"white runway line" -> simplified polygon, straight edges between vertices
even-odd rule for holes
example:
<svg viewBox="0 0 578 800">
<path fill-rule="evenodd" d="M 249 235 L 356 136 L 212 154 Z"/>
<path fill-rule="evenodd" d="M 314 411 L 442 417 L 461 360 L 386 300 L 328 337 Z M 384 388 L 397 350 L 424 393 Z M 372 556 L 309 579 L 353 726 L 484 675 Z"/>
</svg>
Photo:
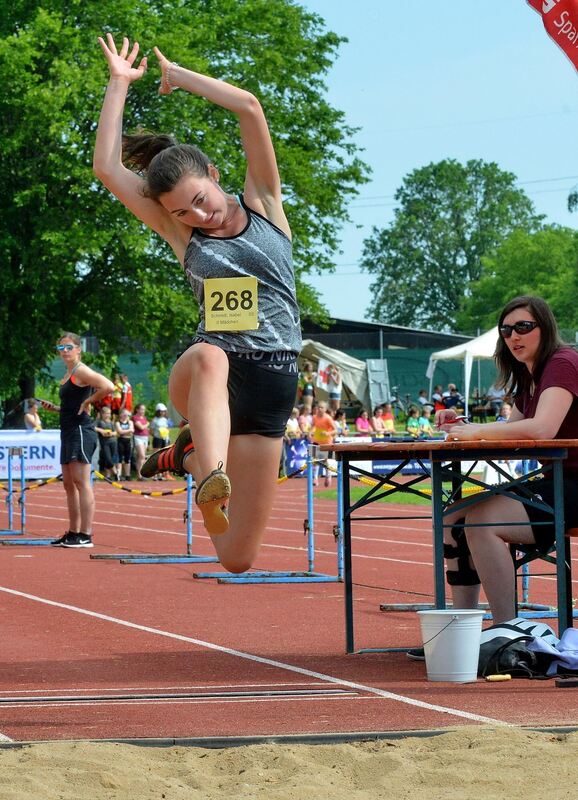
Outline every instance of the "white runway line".
<svg viewBox="0 0 578 800">
<path fill-rule="evenodd" d="M 369 686 L 271 659 L 259 656 L 179 634 L 137 624 L 129 621 L 22 592 L 6 587 L 0 586 L 0 591 L 13 596 L 80 614 L 135 630 L 191 644 L 246 660 L 299 674 L 311 679 L 316 679 L 324 682 L 346 687 L 374 695 L 378 697 L 427 710 L 459 717 L 475 722 L 504 726 L 512 725 L 504 721 L 479 715 L 458 709 L 440 706 L 383 690 L 375 687 Z"/>
</svg>

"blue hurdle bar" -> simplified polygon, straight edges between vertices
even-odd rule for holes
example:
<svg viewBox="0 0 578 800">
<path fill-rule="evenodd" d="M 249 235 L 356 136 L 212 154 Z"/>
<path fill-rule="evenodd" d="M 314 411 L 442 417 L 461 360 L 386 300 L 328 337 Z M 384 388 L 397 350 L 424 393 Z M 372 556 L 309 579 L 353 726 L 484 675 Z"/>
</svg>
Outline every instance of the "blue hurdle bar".
<svg viewBox="0 0 578 800">
<path fill-rule="evenodd" d="M 186 528 L 186 553 L 150 554 L 127 553 L 121 554 L 91 554 L 90 558 L 94 560 L 119 560 L 121 564 L 134 564 L 199 563 L 218 563 L 218 558 L 214 556 L 201 556 L 193 555 L 192 500 L 192 490 L 193 480 L 190 473 L 187 477 L 186 506 L 185 516 Z"/>
<path fill-rule="evenodd" d="M 39 537 L 27 538 L 19 534 L 17 539 L 5 539 L 0 541 L 0 544 L 8 546 L 52 546 L 57 537 Z M 21 533 L 24 534 L 26 521 L 26 504 L 27 488 L 25 485 L 25 480 L 22 480 L 20 494 L 18 500 L 20 507 L 22 529 Z M 22 456 L 21 467 L 21 473 L 24 477 L 24 461 Z M 91 483 L 94 477 L 91 472 Z"/>
<path fill-rule="evenodd" d="M 7 475 L 7 493 L 6 500 L 8 520 L 8 528 L 0 529 L 0 536 L 17 536 L 21 537 L 25 531 L 25 502 L 24 504 L 25 490 L 24 448 L 19 447 L 9 447 L 8 452 Z M 20 483 L 21 487 L 20 492 L 20 531 L 14 530 L 14 490 L 13 467 L 13 458 L 19 457 L 20 467 Z"/>
<path fill-rule="evenodd" d="M 218 572 L 194 573 L 193 577 L 200 579 L 216 579 L 218 583 L 227 584 L 244 584 L 309 583 L 325 583 L 342 582 L 343 576 L 342 538 L 340 532 L 342 528 L 342 504 L 339 513 L 338 525 L 334 529 L 337 545 L 337 575 L 331 575 L 315 571 L 314 526 L 314 499 L 313 468 L 318 459 L 319 449 L 317 445 L 308 445 L 306 477 L 307 485 L 307 518 L 304 524 L 305 532 L 307 536 L 307 553 L 308 569 L 304 571 L 249 571 L 238 574 L 233 574 L 226 572 Z M 339 506 L 339 484 L 338 486 L 338 510 Z"/>
</svg>

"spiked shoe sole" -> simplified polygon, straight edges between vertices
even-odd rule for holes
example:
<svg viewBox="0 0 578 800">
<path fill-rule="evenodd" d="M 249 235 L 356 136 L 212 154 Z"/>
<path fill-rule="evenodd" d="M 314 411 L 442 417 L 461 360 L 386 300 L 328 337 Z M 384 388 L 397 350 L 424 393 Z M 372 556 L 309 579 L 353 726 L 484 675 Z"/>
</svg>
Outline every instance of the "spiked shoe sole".
<svg viewBox="0 0 578 800">
<path fill-rule="evenodd" d="M 200 484 L 196 492 L 195 501 L 202 514 L 206 530 L 212 535 L 222 535 L 228 530 L 229 524 L 226 508 L 231 492 L 231 486 L 228 476 L 220 469 L 212 471 Z"/>
</svg>

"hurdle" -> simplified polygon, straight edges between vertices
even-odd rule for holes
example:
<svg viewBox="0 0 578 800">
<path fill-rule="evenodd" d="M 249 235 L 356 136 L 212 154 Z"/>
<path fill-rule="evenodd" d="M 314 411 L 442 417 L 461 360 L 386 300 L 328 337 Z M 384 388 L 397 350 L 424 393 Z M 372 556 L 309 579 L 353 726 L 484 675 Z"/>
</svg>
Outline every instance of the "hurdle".
<svg viewBox="0 0 578 800">
<path fill-rule="evenodd" d="M 18 502 L 20 507 L 21 521 L 21 533 L 12 531 L 18 538 L 0 540 L 0 545 L 13 546 L 52 546 L 56 537 L 42 537 L 36 536 L 32 538 L 28 538 L 24 537 L 26 521 L 26 497 L 28 492 L 62 479 L 62 475 L 55 476 L 47 479 L 39 480 L 28 486 L 25 485 L 25 471 L 24 459 L 22 456 L 21 463 L 21 474 L 24 478 L 21 482 L 20 494 L 18 498 Z M 14 450 L 20 450 L 23 448 L 11 448 Z M 1 533 L 10 533 L 8 531 Z"/>
<path fill-rule="evenodd" d="M 193 577 L 199 579 L 216 579 L 217 583 L 246 585 L 253 584 L 300 583 L 334 583 L 343 581 L 343 544 L 342 511 L 338 511 L 338 523 L 332 528 L 337 547 L 337 570 L 335 575 L 326 574 L 315 571 L 315 543 L 313 467 L 320 462 L 318 457 L 320 448 L 316 445 L 308 445 L 306 464 L 307 496 L 307 517 L 304 521 L 304 533 L 307 537 L 307 569 L 303 571 L 269 571 L 261 570 L 249 571 L 238 574 L 233 574 L 226 572 L 206 572 L 194 573 Z M 338 509 L 342 509 L 343 499 L 338 482 Z"/>
<path fill-rule="evenodd" d="M 51 546 L 55 538 L 37 537 L 29 538 L 24 536 L 26 529 L 26 497 L 28 491 L 58 480 L 61 476 L 39 481 L 30 486 L 26 486 L 24 448 L 12 446 L 9 450 L 8 473 L 8 495 L 10 502 L 8 510 L 9 518 L 9 529 L 0 531 L 0 537 L 8 535 L 16 536 L 18 538 L 0 538 L 0 544 L 7 546 Z M 11 461 L 13 456 L 18 456 L 20 460 L 20 493 L 18 499 L 20 514 L 20 531 L 13 530 L 13 511 L 11 507 L 13 490 L 12 469 Z"/>
<path fill-rule="evenodd" d="M 122 564 L 156 564 L 217 563 L 219 559 L 215 556 L 201 556 L 193 554 L 192 502 L 192 492 L 193 480 L 191 475 L 187 475 L 186 486 L 186 509 L 182 516 L 186 526 L 186 553 L 152 553 L 148 554 L 136 553 L 122 553 L 90 554 L 90 560 L 117 560 Z M 132 493 L 155 497 L 160 496 L 174 495 L 177 491 L 181 494 L 181 490 L 166 492 L 144 492 L 132 489 L 126 489 Z M 117 487 L 124 490 L 126 488 L 117 483 Z M 114 486 L 115 482 L 105 479 Z"/>
<path fill-rule="evenodd" d="M 25 533 L 25 504 L 20 501 L 20 531 L 15 530 L 14 525 L 14 487 L 13 462 L 15 458 L 19 458 L 20 472 L 21 498 L 24 496 L 25 482 L 24 457 L 24 448 L 18 447 L 8 447 L 7 477 L 7 486 L 1 485 L 7 492 L 5 503 L 7 507 L 8 527 L 0 530 L 0 536 L 14 535 L 21 536 Z"/>
</svg>

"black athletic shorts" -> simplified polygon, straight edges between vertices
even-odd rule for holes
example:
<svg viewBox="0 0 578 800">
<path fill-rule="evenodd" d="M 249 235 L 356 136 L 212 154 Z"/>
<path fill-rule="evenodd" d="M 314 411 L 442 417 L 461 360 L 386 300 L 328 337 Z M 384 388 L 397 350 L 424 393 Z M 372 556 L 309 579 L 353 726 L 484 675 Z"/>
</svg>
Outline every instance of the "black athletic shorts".
<svg viewBox="0 0 578 800">
<path fill-rule="evenodd" d="M 90 464 L 97 446 L 98 438 L 94 427 L 88 427 L 79 425 L 72 428 L 61 430 L 61 441 L 60 464 L 67 464 L 73 462 L 87 463 Z"/>
<path fill-rule="evenodd" d="M 555 528 L 552 514 L 530 504 L 523 504 L 530 520 L 537 547 L 543 552 L 548 552 L 555 540 Z M 578 475 L 564 473 L 564 523 L 565 529 L 578 527 Z M 554 507 L 554 483 L 552 478 L 538 478 L 529 482 L 529 486 L 533 494 L 538 495 L 548 505 L 552 508 Z M 513 493 L 522 494 L 513 489 Z"/>
<path fill-rule="evenodd" d="M 286 368 L 278 371 L 269 364 L 252 361 L 232 353 L 227 353 L 229 364 L 228 390 L 231 419 L 231 435 L 257 434 L 273 438 L 282 437 L 295 402 L 298 377 L 296 366 L 293 372 Z"/>
</svg>

